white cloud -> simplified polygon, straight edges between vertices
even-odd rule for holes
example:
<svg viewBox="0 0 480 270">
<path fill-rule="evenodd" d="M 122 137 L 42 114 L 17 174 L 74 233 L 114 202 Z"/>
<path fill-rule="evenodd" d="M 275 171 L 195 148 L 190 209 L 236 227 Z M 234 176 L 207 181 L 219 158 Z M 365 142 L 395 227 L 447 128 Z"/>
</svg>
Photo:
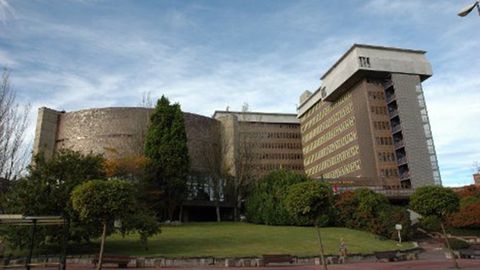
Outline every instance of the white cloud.
<svg viewBox="0 0 480 270">
<path fill-rule="evenodd" d="M 8 0 L 0 0 L 0 22 L 4 23 L 4 24 L 9 20 L 13 18 L 15 18 L 15 12 L 14 8 L 10 5 Z"/>
<path fill-rule="evenodd" d="M 36 107 L 43 106 L 67 110 L 112 106 L 137 106 L 144 92 L 151 92 L 154 98 L 164 93 L 173 101 L 180 102 L 185 111 L 209 115 L 228 106 L 233 110 L 239 110 L 244 102 L 249 103 L 251 110 L 278 112 L 295 112 L 298 96 L 305 90 L 315 90 L 320 84 L 320 76 L 354 43 L 364 43 L 431 50 L 427 56 L 433 64 L 435 75 L 425 82 L 424 86 L 431 123 L 443 177 L 447 184 L 455 185 L 472 177 L 469 171 L 473 160 L 479 160 L 480 138 L 476 117 L 479 113 L 478 74 L 480 67 L 479 60 L 474 58 L 479 49 L 479 40 L 474 34 L 476 24 L 455 18 L 456 4 L 446 1 L 402 1 L 370 0 L 358 8 L 362 21 L 348 22 L 351 30 L 340 27 L 347 20 L 318 7 L 314 2 L 295 2 L 268 13 L 255 15 L 255 22 L 245 21 L 219 36 L 222 40 L 199 41 L 190 39 L 190 35 L 198 31 L 209 35 L 209 29 L 203 29 L 199 18 L 194 14 L 215 14 L 218 10 L 197 5 L 183 9 L 172 9 L 160 14 L 154 28 L 139 26 L 140 22 L 121 20 L 107 16 L 100 17 L 97 27 L 77 22 L 61 21 L 56 17 L 26 8 L 16 16 L 19 27 L 0 32 L 0 38 L 17 45 L 15 49 L 0 48 L 0 63 L 14 67 L 12 78 L 24 101 L 32 103 L 36 113 Z M 252 31 L 271 36 L 265 53 L 248 49 L 256 41 L 250 38 Z M 231 39 L 240 40 L 235 54 L 224 47 Z M 5 7 L 12 8 L 6 0 L 0 0 L 0 20 Z M 438 26 L 440 15 L 446 17 L 449 24 Z M 298 44 L 297 39 L 307 40 Z M 428 40 L 421 35 L 430 35 Z M 411 31 L 402 32 L 409 27 Z"/>
</svg>

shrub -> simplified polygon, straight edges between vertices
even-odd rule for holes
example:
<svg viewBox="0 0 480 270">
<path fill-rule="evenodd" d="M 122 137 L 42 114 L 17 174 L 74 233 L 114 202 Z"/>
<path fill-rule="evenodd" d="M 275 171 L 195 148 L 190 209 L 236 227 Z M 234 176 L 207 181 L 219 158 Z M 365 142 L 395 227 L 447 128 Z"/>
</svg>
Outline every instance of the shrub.
<svg viewBox="0 0 480 270">
<path fill-rule="evenodd" d="M 284 200 L 287 190 L 291 185 L 309 180 L 305 175 L 296 173 L 292 171 L 282 170 L 277 171 L 274 171 L 265 176 L 262 180 L 254 184 L 246 201 L 246 215 L 249 222 L 262 224 L 275 225 L 304 225 L 309 224 L 308 220 L 304 218 L 298 218 L 293 216 L 288 213 L 285 207 Z"/>
<path fill-rule="evenodd" d="M 448 243 L 449 241 L 450 247 L 454 250 L 465 249 L 469 247 L 470 246 L 469 243 L 466 242 L 462 240 L 454 238 L 448 238 Z"/>
<path fill-rule="evenodd" d="M 427 231 L 432 232 L 441 232 L 441 227 L 440 223 L 441 221 L 438 217 L 434 216 L 425 216 L 427 217 L 422 217 L 420 220 L 420 227 Z"/>
<path fill-rule="evenodd" d="M 395 224 L 402 224 L 403 229 L 401 230 L 402 239 L 407 239 L 411 237 L 412 233 L 410 226 L 410 221 L 408 212 L 404 208 L 391 206 L 388 200 L 384 195 L 376 193 L 370 189 L 362 188 L 354 191 L 350 191 L 344 192 L 337 196 L 335 203 L 336 225 L 350 228 L 363 230 L 392 239 L 397 239 L 398 235 L 395 229 Z"/>
<path fill-rule="evenodd" d="M 304 182 L 292 185 L 288 189 L 285 198 L 285 205 L 287 210 L 292 216 L 296 216 L 300 218 L 304 218 L 309 220 L 316 225 L 320 225 L 328 223 L 328 219 L 331 214 L 331 210 L 333 202 L 333 192 L 330 185 L 314 180 Z"/>
</svg>

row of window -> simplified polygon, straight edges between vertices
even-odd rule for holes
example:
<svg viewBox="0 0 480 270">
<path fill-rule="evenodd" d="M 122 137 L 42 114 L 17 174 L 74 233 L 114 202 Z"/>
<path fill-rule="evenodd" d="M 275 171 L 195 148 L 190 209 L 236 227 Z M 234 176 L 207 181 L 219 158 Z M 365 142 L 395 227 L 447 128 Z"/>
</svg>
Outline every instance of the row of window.
<svg viewBox="0 0 480 270">
<path fill-rule="evenodd" d="M 353 145 L 353 146 L 341 152 L 330 158 L 329 158 L 315 166 L 315 168 L 319 171 L 324 171 L 328 168 L 332 167 L 338 164 L 359 154 L 359 146 L 357 145 Z"/>
<path fill-rule="evenodd" d="M 393 145 L 393 139 L 390 137 L 376 137 L 375 140 L 377 145 Z"/>
<path fill-rule="evenodd" d="M 248 146 L 254 148 L 254 147 L 258 148 L 267 149 L 301 149 L 302 147 L 301 143 L 249 143 Z"/>
<path fill-rule="evenodd" d="M 380 115 L 387 115 L 387 107 L 385 106 L 371 106 L 371 113 L 372 113 Z"/>
<path fill-rule="evenodd" d="M 360 170 L 360 160 L 356 160 L 346 165 L 336 169 L 330 172 L 324 174 L 324 177 L 327 178 L 336 178 L 347 175 L 355 171 Z"/>
<path fill-rule="evenodd" d="M 321 120 L 331 111 L 343 105 L 346 101 L 351 101 L 351 93 L 347 93 L 332 104 L 327 104 L 321 101 L 317 102 L 313 107 L 309 109 L 307 113 L 304 114 L 301 118 L 302 122 L 301 126 L 302 132 L 308 129 L 314 124 Z M 308 119 L 312 114 L 316 113 L 319 109 L 323 109 L 322 110 L 309 120 L 305 122 L 304 119 Z"/>
<path fill-rule="evenodd" d="M 283 169 L 298 170 L 302 170 L 303 172 L 303 166 L 299 164 L 251 164 L 249 165 L 250 169 L 255 170 L 267 171 Z"/>
<path fill-rule="evenodd" d="M 350 103 L 340 110 L 335 113 L 330 117 L 323 121 L 317 123 L 318 125 L 313 129 L 307 133 L 306 133 L 304 137 L 302 138 L 304 142 L 307 142 L 314 137 L 321 133 L 325 130 L 341 120 L 353 112 L 353 105 L 350 101 Z"/>
<path fill-rule="evenodd" d="M 336 137 L 343 132 L 354 126 L 355 122 L 355 117 L 351 116 L 341 123 L 334 128 L 313 141 L 312 141 L 305 146 L 303 150 L 304 150 L 304 155 L 308 154 L 319 146 L 330 140 L 335 137 Z"/>
<path fill-rule="evenodd" d="M 285 133 L 267 132 L 263 133 L 257 132 L 241 132 L 241 135 L 245 136 L 246 138 L 263 139 L 297 139 L 301 138 L 301 137 L 300 133 Z"/>
<path fill-rule="evenodd" d="M 305 159 L 305 166 L 307 166 L 313 162 L 319 160 L 343 147 L 353 141 L 357 139 L 357 136 L 356 131 L 352 131 L 339 139 L 315 152 L 315 153 L 311 155 Z"/>
<path fill-rule="evenodd" d="M 298 129 L 300 125 L 298 124 L 279 124 L 275 123 L 255 122 L 241 122 L 240 120 L 239 124 L 241 127 L 250 128 L 258 127 L 259 128 L 283 128 L 294 129 Z"/>
<path fill-rule="evenodd" d="M 381 169 L 380 172 L 380 176 L 383 177 L 395 177 L 399 176 L 398 170 L 396 169 L 391 168 L 389 169 Z"/>
<path fill-rule="evenodd" d="M 374 124 L 374 128 L 378 130 L 390 130 L 390 123 L 387 121 L 375 121 L 373 122 Z"/>
<path fill-rule="evenodd" d="M 396 161 L 395 154 L 392 152 L 379 152 L 377 153 L 378 159 L 379 161 L 384 162 L 392 162 Z"/>
<path fill-rule="evenodd" d="M 385 96 L 383 91 L 369 91 L 368 94 L 369 99 L 374 100 L 385 100 Z"/>
<path fill-rule="evenodd" d="M 264 153 L 262 154 L 256 154 L 256 158 L 258 159 L 279 160 L 297 160 L 302 159 L 302 154 L 290 153 Z"/>
</svg>

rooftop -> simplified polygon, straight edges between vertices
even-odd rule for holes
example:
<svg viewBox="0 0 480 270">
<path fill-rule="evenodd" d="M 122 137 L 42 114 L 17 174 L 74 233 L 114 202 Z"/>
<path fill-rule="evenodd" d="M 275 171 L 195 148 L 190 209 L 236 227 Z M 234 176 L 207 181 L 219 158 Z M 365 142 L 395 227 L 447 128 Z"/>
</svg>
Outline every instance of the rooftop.
<svg viewBox="0 0 480 270">
<path fill-rule="evenodd" d="M 245 122 L 255 122 L 276 123 L 290 123 L 299 124 L 299 120 L 297 119 L 297 115 L 293 113 L 280 113 L 258 112 L 249 112 L 227 111 L 216 111 L 211 118 L 217 119 L 221 117 L 229 115 L 233 115 L 237 117 L 238 121 Z"/>
</svg>

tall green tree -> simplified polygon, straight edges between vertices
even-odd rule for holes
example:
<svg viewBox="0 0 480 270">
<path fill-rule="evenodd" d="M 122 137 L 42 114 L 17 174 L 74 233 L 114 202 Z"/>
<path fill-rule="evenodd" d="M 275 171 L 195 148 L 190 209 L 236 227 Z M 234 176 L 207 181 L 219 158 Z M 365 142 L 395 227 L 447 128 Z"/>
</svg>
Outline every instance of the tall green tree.
<svg viewBox="0 0 480 270">
<path fill-rule="evenodd" d="M 95 222 L 102 225 L 102 230 L 101 243 L 97 270 L 101 270 L 104 250 L 104 245 L 107 233 L 107 225 L 117 219 L 121 219 L 133 215 L 136 208 L 136 198 L 133 184 L 124 180 L 113 179 L 108 181 L 102 180 L 92 180 L 77 186 L 73 191 L 71 196 L 71 200 L 73 208 L 79 215 L 81 219 L 90 222 Z"/>
<path fill-rule="evenodd" d="M 166 210 L 168 219 L 173 220 L 173 216 L 175 212 L 181 204 L 185 197 L 187 192 L 187 180 L 189 173 L 189 160 L 185 127 L 183 114 L 179 104 L 170 104 L 170 102 L 164 95 L 158 100 L 153 112 L 145 143 L 145 156 L 151 160 L 147 166 L 147 186 L 149 190 L 154 190 L 150 194 L 161 196 L 154 196 L 157 211 Z"/>
<path fill-rule="evenodd" d="M 331 211 L 333 203 L 333 192 L 331 186 L 325 183 L 311 180 L 311 181 L 302 182 L 289 187 L 285 199 L 285 204 L 287 209 L 290 214 L 299 218 L 309 218 L 315 225 L 320 248 L 320 254 L 323 266 L 327 270 L 327 264 L 324 255 L 324 250 L 319 225 L 322 221 Z"/>
<path fill-rule="evenodd" d="M 60 215 L 66 218 L 69 229 L 69 240 L 76 241 L 88 240 L 92 237 L 98 236 L 98 231 L 90 224 L 80 221 L 77 216 L 73 211 L 70 202 L 70 195 L 74 187 L 90 179 L 105 177 L 103 166 L 104 159 L 100 156 L 91 154 L 86 155 L 70 150 L 62 150 L 54 155 L 51 159 L 47 160 L 41 155 L 37 155 L 34 159 L 33 165 L 29 167 L 27 176 L 15 182 L 11 190 L 3 196 L 1 201 L 3 211 L 7 213 L 42 216 L 40 215 Z M 28 233 L 22 233 L 26 228 L 12 228 L 6 230 L 6 236 L 8 243 L 14 247 L 25 247 L 28 243 Z M 59 243 L 59 237 L 63 236 L 58 233 L 58 229 L 40 228 L 37 235 L 37 244 L 50 243 L 48 242 Z"/>
<path fill-rule="evenodd" d="M 450 246 L 445 230 L 444 225 L 446 219 L 449 215 L 458 211 L 460 202 L 459 196 L 450 189 L 439 186 L 425 186 L 416 189 L 416 190 L 410 199 L 410 206 L 412 209 L 425 217 L 434 217 L 439 219 L 445 241 L 450 253 L 455 268 L 459 268 L 458 264 Z"/>
</svg>

